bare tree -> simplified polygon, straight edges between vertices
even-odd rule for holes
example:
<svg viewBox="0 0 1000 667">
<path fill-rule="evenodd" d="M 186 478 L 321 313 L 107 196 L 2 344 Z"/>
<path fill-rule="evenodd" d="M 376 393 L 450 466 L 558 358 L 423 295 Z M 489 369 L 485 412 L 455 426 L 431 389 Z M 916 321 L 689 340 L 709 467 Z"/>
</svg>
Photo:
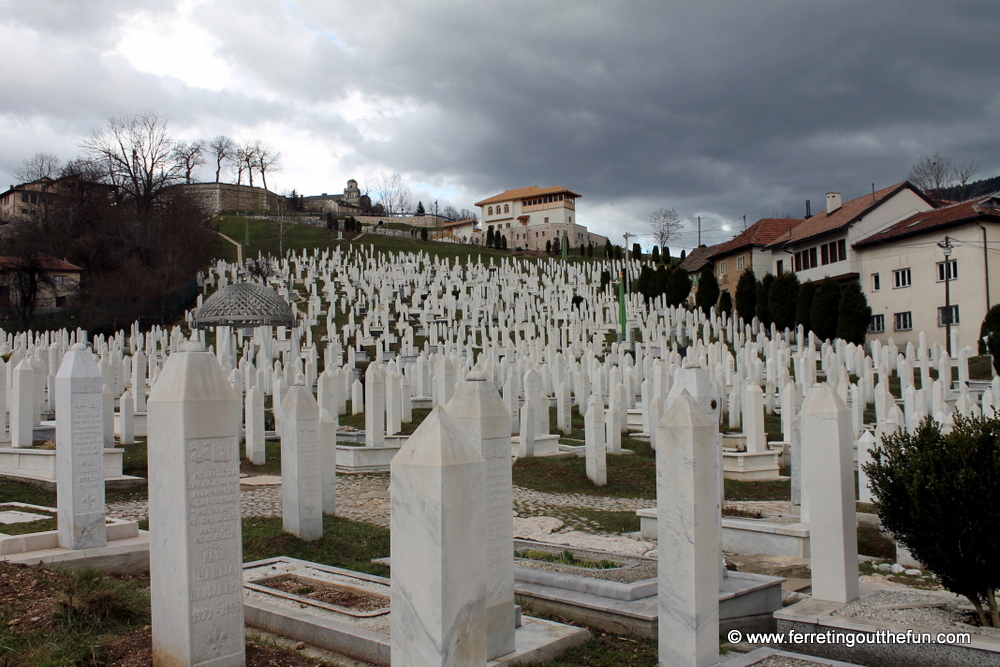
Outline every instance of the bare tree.
<svg viewBox="0 0 1000 667">
<path fill-rule="evenodd" d="M 192 174 L 197 167 L 205 164 L 206 160 L 204 154 L 205 143 L 199 139 L 190 143 L 184 142 L 178 142 L 174 149 L 174 158 L 183 170 L 185 183 L 189 184 L 192 183 Z"/>
<path fill-rule="evenodd" d="M 275 150 L 269 145 L 265 143 L 257 143 L 256 148 L 256 166 L 261 176 L 263 188 L 267 191 L 266 173 L 269 171 L 279 171 L 282 169 L 281 160 L 281 153 Z"/>
<path fill-rule="evenodd" d="M 968 188 L 973 178 L 980 171 L 980 165 L 978 161 L 973 159 L 968 162 L 956 166 L 955 173 L 955 178 L 960 188 L 960 200 L 964 201 L 968 193 Z"/>
<path fill-rule="evenodd" d="M 132 117 L 110 119 L 107 126 L 93 130 L 80 146 L 102 166 L 108 180 L 134 201 L 141 216 L 149 212 L 155 200 L 164 187 L 175 183 L 183 177 L 183 167 L 175 158 L 174 151 L 175 143 L 167 133 L 168 118 L 148 109 Z"/>
<path fill-rule="evenodd" d="M 949 158 L 938 153 L 931 155 L 926 155 L 917 160 L 908 173 L 907 178 L 912 184 L 926 194 L 931 194 L 940 197 L 947 188 L 956 188 L 957 192 L 948 194 L 957 195 L 960 200 L 964 200 L 971 180 L 980 169 L 979 163 L 975 160 L 960 164 Z"/>
<path fill-rule="evenodd" d="M 378 199 L 377 203 L 381 205 L 387 216 L 405 212 L 410 209 L 412 201 L 412 194 L 399 174 L 388 174 L 382 171 L 373 180 L 371 189 Z"/>
<path fill-rule="evenodd" d="M 222 166 L 231 162 L 236 148 L 235 142 L 227 136 L 222 135 L 218 135 L 208 143 L 208 149 L 214 157 L 216 163 L 215 182 L 219 184 Z"/>
<path fill-rule="evenodd" d="M 236 149 L 234 159 L 238 175 L 237 184 L 241 184 L 242 175 L 245 170 L 248 176 L 249 187 L 253 187 L 253 177 L 254 171 L 258 169 L 258 156 L 261 142 L 255 141 L 253 142 L 247 142 Z"/>
<path fill-rule="evenodd" d="M 935 194 L 952 183 L 954 170 L 954 163 L 952 159 L 937 153 L 923 156 L 911 167 L 906 179 L 926 194 Z"/>
<path fill-rule="evenodd" d="M 60 170 L 60 159 L 55 154 L 44 152 L 39 152 L 30 158 L 24 160 L 21 167 L 17 169 L 13 172 L 15 179 L 22 183 L 26 183 L 36 181 L 45 178 L 56 178 Z"/>
<path fill-rule="evenodd" d="M 678 237 L 683 225 L 680 218 L 675 209 L 669 209 L 661 208 L 650 214 L 650 226 L 653 231 L 653 236 L 657 244 L 661 248 L 668 248 L 669 242 Z"/>
</svg>

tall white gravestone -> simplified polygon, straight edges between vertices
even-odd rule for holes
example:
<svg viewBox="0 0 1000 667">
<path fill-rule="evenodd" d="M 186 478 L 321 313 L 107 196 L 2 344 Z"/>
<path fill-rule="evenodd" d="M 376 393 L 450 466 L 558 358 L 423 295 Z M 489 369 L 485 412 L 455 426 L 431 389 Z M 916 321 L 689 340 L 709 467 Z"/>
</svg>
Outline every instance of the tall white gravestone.
<svg viewBox="0 0 1000 667">
<path fill-rule="evenodd" d="M 239 434 L 231 417 L 239 402 L 216 357 L 199 342 L 189 341 L 168 357 L 148 400 L 150 560 L 153 662 L 154 667 L 240 667 L 245 664 L 239 465 Z"/>
<path fill-rule="evenodd" d="M 105 546 L 106 542 L 105 501 L 105 487 L 103 467 L 103 422 L 102 399 L 103 379 L 93 356 L 83 344 L 76 344 L 64 357 L 55 378 L 58 536 L 60 547 L 67 549 L 82 549 Z"/>
<path fill-rule="evenodd" d="M 469 373 L 465 382 L 458 385 L 456 392 L 445 408 L 455 425 L 481 453 L 486 462 L 486 481 L 484 486 L 486 502 L 486 589 L 487 658 L 492 659 L 514 651 L 514 562 L 512 549 L 513 539 L 513 503 L 509 414 L 496 388 L 482 372 L 474 371 Z M 522 429 L 522 443 L 526 435 Z"/>
<path fill-rule="evenodd" d="M 658 601 L 659 613 L 659 665 L 705 667 L 718 661 L 720 550 L 721 517 L 719 460 L 716 447 L 716 424 L 685 389 L 674 399 L 657 426 L 657 499 L 659 559 Z"/>
<path fill-rule="evenodd" d="M 815 599 L 846 603 L 859 598 L 855 494 L 851 428 L 848 408 L 828 383 L 823 383 L 808 394 L 802 408 L 802 433 L 808 434 L 809 440 L 802 453 L 808 484 L 802 485 L 803 492 L 808 495 L 809 509 L 812 594 Z"/>
<path fill-rule="evenodd" d="M 322 479 L 319 424 L 319 405 L 303 384 L 296 384 L 289 389 L 281 408 L 286 420 L 281 441 L 282 491 L 283 529 L 305 540 L 319 539 L 323 536 Z"/>
<path fill-rule="evenodd" d="M 478 450 L 458 428 L 443 407 L 436 407 L 406 442 L 391 462 L 390 497 L 392 615 L 391 620 L 391 660 L 394 667 L 465 667 L 471 665 L 485 665 L 487 652 L 486 599 L 487 521 L 485 488 L 487 464 Z"/>
</svg>

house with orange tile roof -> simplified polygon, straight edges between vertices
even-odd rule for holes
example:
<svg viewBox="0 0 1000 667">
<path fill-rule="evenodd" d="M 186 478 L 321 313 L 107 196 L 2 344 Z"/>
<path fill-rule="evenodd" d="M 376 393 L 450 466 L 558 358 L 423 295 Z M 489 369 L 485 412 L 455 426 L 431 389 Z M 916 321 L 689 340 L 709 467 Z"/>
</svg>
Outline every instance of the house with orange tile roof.
<svg viewBox="0 0 1000 667">
<path fill-rule="evenodd" d="M 772 253 L 771 273 L 776 275 L 784 271 L 791 270 L 797 273 L 801 282 L 820 280 L 828 276 L 840 281 L 857 280 L 861 274 L 860 260 L 853 248 L 854 244 L 865 238 L 878 233 L 906 218 L 935 208 L 935 203 L 907 181 L 843 202 L 841 193 L 831 192 L 826 194 L 826 209 L 806 219 L 769 243 L 765 248 Z"/>
<path fill-rule="evenodd" d="M 778 238 L 787 234 L 804 221 L 803 219 L 781 218 L 763 218 L 729 241 L 715 246 L 707 258 L 714 264 L 716 276 L 719 284 L 720 292 L 727 291 L 735 298 L 737 281 L 746 270 L 751 269 L 759 279 L 769 272 L 774 273 L 773 260 L 773 252 L 764 249 Z"/>
<path fill-rule="evenodd" d="M 956 355 L 960 345 L 977 345 L 980 326 L 988 309 L 1000 296 L 1000 261 L 994 252 L 1000 243 L 1000 196 L 993 195 L 916 213 L 854 241 L 851 247 L 860 260 L 860 281 L 873 313 L 868 339 L 892 340 L 896 345 L 917 344 L 920 332 L 924 332 L 928 344 L 947 344 L 946 330 L 952 330 L 952 356 Z M 945 247 L 949 248 L 950 255 L 945 258 Z"/>
<path fill-rule="evenodd" d="M 591 233 L 576 221 L 576 201 L 581 195 L 566 188 L 557 186 L 549 187 L 530 186 L 507 191 L 475 203 L 481 210 L 482 225 L 480 231 L 473 235 L 474 242 L 482 243 L 490 230 L 507 238 L 508 247 L 538 250 L 545 250 L 546 242 L 567 239 L 572 249 L 591 244 L 602 246 L 608 241 L 606 237 Z"/>
</svg>

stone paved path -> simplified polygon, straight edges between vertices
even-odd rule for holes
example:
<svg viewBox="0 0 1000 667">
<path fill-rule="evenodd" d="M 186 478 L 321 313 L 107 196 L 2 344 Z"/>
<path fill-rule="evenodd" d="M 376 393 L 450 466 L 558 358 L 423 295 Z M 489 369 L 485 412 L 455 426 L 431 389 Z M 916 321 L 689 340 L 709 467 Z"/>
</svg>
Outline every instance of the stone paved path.
<svg viewBox="0 0 1000 667">
<path fill-rule="evenodd" d="M 603 532 L 599 524 L 574 512 L 577 508 L 615 512 L 634 512 L 639 509 L 653 507 L 656 501 L 645 499 L 604 497 L 581 494 L 545 493 L 514 486 L 514 510 L 517 517 L 553 516 L 567 523 L 563 530 L 584 530 L 590 532 Z M 337 516 L 384 526 L 389 526 L 389 474 L 340 475 L 337 479 Z M 242 487 L 241 509 L 244 517 L 281 516 L 281 486 L 270 486 Z M 147 501 L 131 501 L 108 505 L 107 512 L 109 516 L 127 519 L 141 520 L 147 517 Z M 785 501 L 760 501 L 756 502 L 734 502 L 728 503 L 746 510 L 759 510 L 767 517 L 787 516 L 789 503 Z"/>
</svg>

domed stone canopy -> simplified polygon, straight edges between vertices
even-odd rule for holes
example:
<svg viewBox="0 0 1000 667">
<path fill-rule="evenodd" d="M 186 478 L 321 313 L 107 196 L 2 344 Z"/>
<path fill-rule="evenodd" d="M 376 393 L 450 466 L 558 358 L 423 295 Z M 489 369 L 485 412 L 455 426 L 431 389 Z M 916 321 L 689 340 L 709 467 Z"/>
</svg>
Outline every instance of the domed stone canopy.
<svg viewBox="0 0 1000 667">
<path fill-rule="evenodd" d="M 293 326 L 295 321 L 290 305 L 272 289 L 257 283 L 237 283 L 221 289 L 208 298 L 195 313 L 195 327 L 230 326 L 246 327 L 257 326 Z"/>
</svg>

